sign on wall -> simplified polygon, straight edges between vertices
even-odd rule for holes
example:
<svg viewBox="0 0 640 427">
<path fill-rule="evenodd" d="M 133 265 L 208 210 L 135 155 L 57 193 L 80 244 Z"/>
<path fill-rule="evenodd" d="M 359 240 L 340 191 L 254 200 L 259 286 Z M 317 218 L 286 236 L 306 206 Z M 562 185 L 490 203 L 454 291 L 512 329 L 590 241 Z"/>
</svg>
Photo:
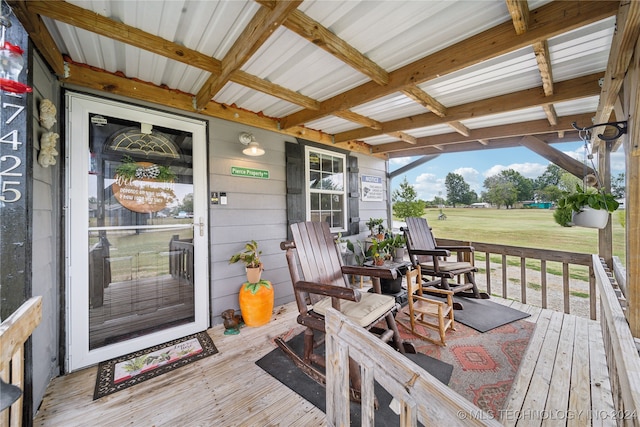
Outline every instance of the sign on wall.
<svg viewBox="0 0 640 427">
<path fill-rule="evenodd" d="M 253 178 L 266 179 L 270 178 L 268 170 L 264 170 L 256 169 L 241 167 L 231 166 L 231 176 L 239 176 Z"/>
<path fill-rule="evenodd" d="M 382 177 L 373 176 L 365 175 L 361 175 L 362 197 L 362 201 L 383 201 L 383 181 Z"/>
</svg>

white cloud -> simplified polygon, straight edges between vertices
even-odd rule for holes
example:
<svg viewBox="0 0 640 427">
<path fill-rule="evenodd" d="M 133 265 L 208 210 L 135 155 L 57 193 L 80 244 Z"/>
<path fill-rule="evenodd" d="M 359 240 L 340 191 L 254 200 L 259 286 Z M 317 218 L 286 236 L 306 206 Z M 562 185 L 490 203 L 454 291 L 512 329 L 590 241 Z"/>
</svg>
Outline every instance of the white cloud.
<svg viewBox="0 0 640 427">
<path fill-rule="evenodd" d="M 414 159 L 411 157 L 400 157 L 398 158 L 393 158 L 389 159 L 390 170 L 393 170 L 408 164 Z"/>
<path fill-rule="evenodd" d="M 438 178 L 435 174 L 429 173 L 422 173 L 416 177 L 415 182 L 413 185 L 418 195 L 418 199 L 427 200 L 433 200 L 437 196 L 444 198 L 446 198 L 446 189 L 444 183 L 444 179 Z"/>
<path fill-rule="evenodd" d="M 534 179 L 543 174 L 547 167 L 547 164 L 533 163 L 514 163 L 507 166 L 501 165 L 495 165 L 483 173 L 485 178 L 499 174 L 503 171 L 510 169 L 514 170 L 524 176 L 524 177 Z"/>
</svg>

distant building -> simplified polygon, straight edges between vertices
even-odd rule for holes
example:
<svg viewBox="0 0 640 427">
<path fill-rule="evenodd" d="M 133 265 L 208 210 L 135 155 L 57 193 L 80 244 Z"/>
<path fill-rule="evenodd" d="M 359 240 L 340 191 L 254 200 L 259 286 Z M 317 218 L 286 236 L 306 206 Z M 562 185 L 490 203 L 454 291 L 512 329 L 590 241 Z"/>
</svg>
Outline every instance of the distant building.
<svg viewBox="0 0 640 427">
<path fill-rule="evenodd" d="M 478 202 L 470 205 L 470 207 L 475 208 L 489 208 L 491 205 L 489 203 L 483 202 Z"/>
</svg>

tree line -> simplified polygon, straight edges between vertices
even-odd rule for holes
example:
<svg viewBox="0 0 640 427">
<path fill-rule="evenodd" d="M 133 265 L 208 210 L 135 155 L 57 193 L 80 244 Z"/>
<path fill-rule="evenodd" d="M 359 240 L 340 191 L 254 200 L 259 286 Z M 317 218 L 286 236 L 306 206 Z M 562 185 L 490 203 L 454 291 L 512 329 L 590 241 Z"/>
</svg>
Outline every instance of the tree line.
<svg viewBox="0 0 640 427">
<path fill-rule="evenodd" d="M 498 174 L 486 178 L 483 183 L 484 191 L 479 195 L 472 190 L 462 175 L 451 172 L 445 177 L 446 199 L 438 196 L 429 201 L 418 200 L 416 190 L 404 179 L 399 188 L 393 192 L 392 197 L 394 214 L 399 217 L 414 216 L 421 216 L 425 206 L 436 206 L 447 205 L 455 207 L 461 205 L 470 205 L 477 202 L 486 202 L 498 208 L 512 208 L 516 203 L 527 201 L 550 202 L 554 203 L 566 193 L 575 191 L 576 184 L 580 185 L 583 181 L 554 164 L 550 163 L 543 174 L 534 179 L 527 178 L 513 169 L 504 170 Z M 620 173 L 611 179 L 611 193 L 617 198 L 624 198 L 625 186 L 625 178 L 624 173 Z"/>
</svg>

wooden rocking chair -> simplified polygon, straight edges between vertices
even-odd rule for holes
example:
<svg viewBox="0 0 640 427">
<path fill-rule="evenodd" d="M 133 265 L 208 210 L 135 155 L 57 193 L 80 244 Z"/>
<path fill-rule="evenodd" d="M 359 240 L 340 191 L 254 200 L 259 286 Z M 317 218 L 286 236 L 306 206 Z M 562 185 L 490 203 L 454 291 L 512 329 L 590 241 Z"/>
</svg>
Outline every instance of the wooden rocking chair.
<svg viewBox="0 0 640 427">
<path fill-rule="evenodd" d="M 281 243 L 281 248 L 286 251 L 286 257 L 292 281 L 299 314 L 297 322 L 305 327 L 303 356 L 298 355 L 281 337 L 275 340 L 277 344 L 305 374 L 322 385 L 326 384 L 324 356 L 313 352 L 324 343 L 325 324 L 324 314 L 329 306 L 337 309 L 361 326 L 369 330 L 401 352 L 415 353 L 415 349 L 409 344 L 406 348 L 400 338 L 394 316 L 398 308 L 394 296 L 380 294 L 380 278 L 392 279 L 396 277 L 396 271 L 377 267 L 351 266 L 344 266 L 328 224 L 323 222 L 302 222 L 291 225 L 293 241 Z M 374 292 L 363 292 L 349 287 L 347 278 L 348 274 L 368 276 L 372 277 Z M 351 399 L 360 402 L 360 371 L 358 365 L 351 359 L 349 368 L 351 384 Z M 302 273 L 300 277 L 297 260 Z M 379 326 L 386 324 L 386 328 Z"/>
<path fill-rule="evenodd" d="M 478 291 L 475 281 L 475 273 L 479 270 L 469 261 L 473 259 L 474 248 L 470 246 L 438 246 L 425 218 L 419 217 L 406 217 L 407 226 L 401 228 L 405 235 L 408 254 L 414 267 L 420 266 L 423 277 L 427 277 L 425 285 L 438 287 L 445 290 L 450 290 L 461 296 L 476 298 L 488 299 L 489 295 Z M 450 256 L 452 251 L 457 253 L 457 261 L 445 261 Z M 464 283 L 450 283 L 449 280 L 464 277 Z M 461 309 L 461 305 L 456 303 L 454 308 Z M 467 253 L 469 262 L 463 258 Z"/>
<path fill-rule="evenodd" d="M 443 300 L 439 300 L 428 298 L 423 295 L 422 279 L 419 265 L 415 268 L 407 272 L 405 276 L 407 284 L 408 304 L 408 313 L 404 312 L 398 313 L 397 323 L 406 328 L 415 335 L 421 338 L 442 346 L 446 346 L 445 335 L 448 329 L 454 330 L 453 291 L 433 288 L 429 291 L 447 297 Z M 420 325 L 438 331 L 440 340 L 437 340 L 426 334 L 419 332 L 416 325 Z M 408 319 L 404 318 L 408 315 Z"/>
</svg>

